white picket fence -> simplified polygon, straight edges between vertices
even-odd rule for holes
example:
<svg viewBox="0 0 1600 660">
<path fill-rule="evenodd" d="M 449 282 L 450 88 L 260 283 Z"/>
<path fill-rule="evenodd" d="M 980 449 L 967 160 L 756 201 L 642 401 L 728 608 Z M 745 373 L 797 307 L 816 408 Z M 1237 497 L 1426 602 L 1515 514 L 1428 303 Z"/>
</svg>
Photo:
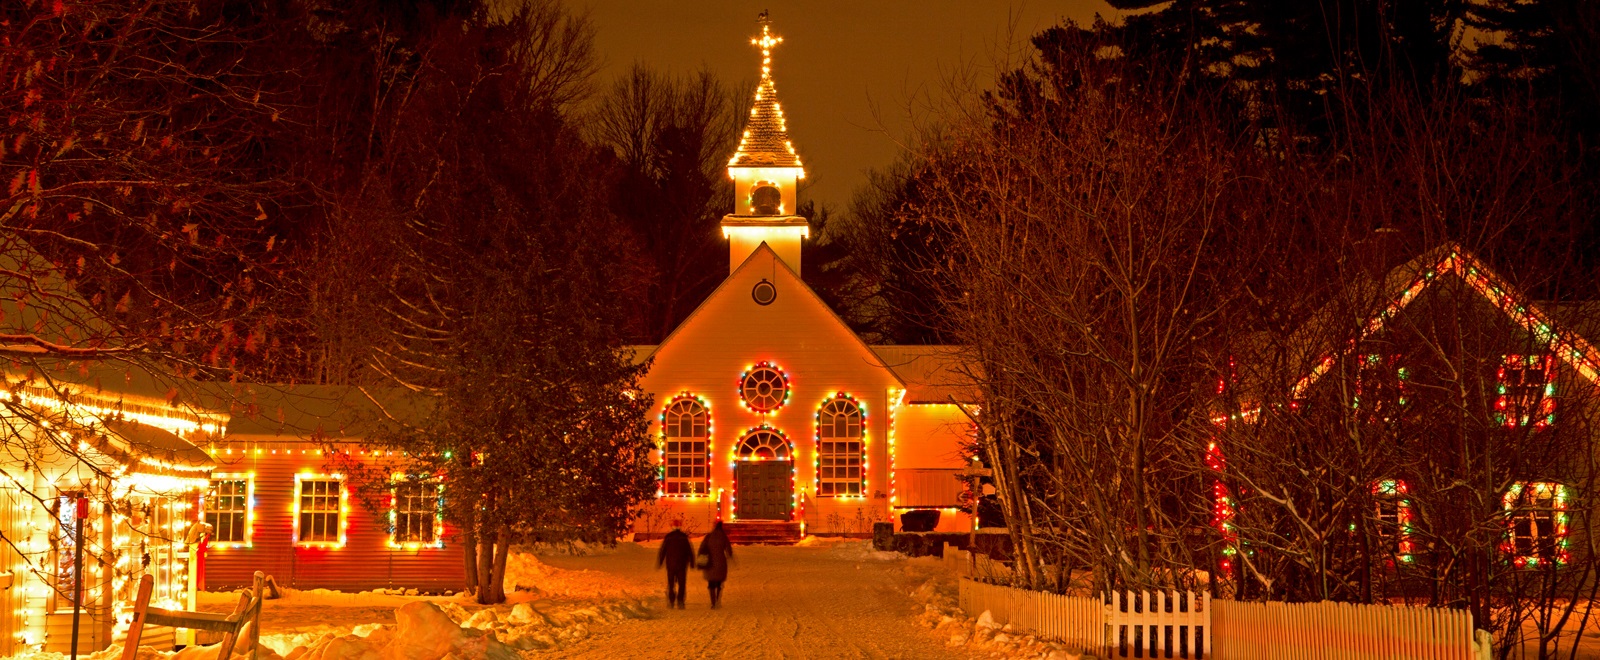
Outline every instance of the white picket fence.
<svg viewBox="0 0 1600 660">
<path fill-rule="evenodd" d="M 1309 660 L 1325 658 L 1403 658 L 1423 660 L 1475 660 L 1488 658 L 1491 644 L 1487 633 L 1475 634 L 1471 614 L 1462 610 L 1323 602 L 1311 603 L 1270 603 L 1215 601 L 1212 615 L 1217 658 L 1249 660 Z"/>
<path fill-rule="evenodd" d="M 989 584 L 962 577 L 959 586 L 959 603 L 964 612 L 976 616 L 987 610 L 997 625 L 1006 625 L 1063 643 L 1069 650 L 1121 657 L 1170 658 L 1213 657 L 1204 652 L 1211 647 L 1208 619 L 1209 594 L 1193 592 L 1150 592 L 1114 593 L 1109 602 L 1101 598 L 1068 596 Z"/>
<path fill-rule="evenodd" d="M 1217 658 L 1221 660 L 1324 660 L 1342 659 L 1489 660 L 1492 642 L 1486 632 L 1475 631 L 1470 613 L 1458 610 L 1337 603 L 1253 603 L 1211 599 L 1209 594 L 1192 592 L 1116 592 L 1109 598 L 1067 596 L 990 584 L 964 577 L 973 571 L 969 554 L 946 547 L 944 561 L 962 577 L 959 581 L 959 603 L 964 612 L 975 617 L 988 610 L 994 622 L 1060 642 L 1070 650 L 1112 657 L 1172 658 Z M 980 570 L 993 567 L 980 559 Z"/>
</svg>

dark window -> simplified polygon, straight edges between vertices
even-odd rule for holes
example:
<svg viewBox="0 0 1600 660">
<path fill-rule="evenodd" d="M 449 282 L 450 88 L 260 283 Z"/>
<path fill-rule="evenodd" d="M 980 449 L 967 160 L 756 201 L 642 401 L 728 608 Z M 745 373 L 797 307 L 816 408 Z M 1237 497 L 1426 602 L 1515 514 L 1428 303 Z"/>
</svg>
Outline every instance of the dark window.
<svg viewBox="0 0 1600 660">
<path fill-rule="evenodd" d="M 1555 393 L 1552 381 L 1553 361 L 1550 355 L 1506 355 L 1496 374 L 1497 390 L 1494 405 L 1495 420 L 1500 425 L 1508 428 L 1527 427 L 1543 428 L 1555 422 Z"/>
<path fill-rule="evenodd" d="M 778 215 L 782 210 L 782 195 L 776 184 L 769 181 L 763 181 L 756 184 L 751 194 L 751 202 L 755 215 Z"/>
<path fill-rule="evenodd" d="M 1534 565 L 1547 560 L 1565 561 L 1566 535 L 1565 487 L 1559 484 L 1544 482 L 1515 484 L 1506 494 L 1505 507 L 1509 525 L 1509 540 L 1506 549 L 1519 566 Z"/>
</svg>

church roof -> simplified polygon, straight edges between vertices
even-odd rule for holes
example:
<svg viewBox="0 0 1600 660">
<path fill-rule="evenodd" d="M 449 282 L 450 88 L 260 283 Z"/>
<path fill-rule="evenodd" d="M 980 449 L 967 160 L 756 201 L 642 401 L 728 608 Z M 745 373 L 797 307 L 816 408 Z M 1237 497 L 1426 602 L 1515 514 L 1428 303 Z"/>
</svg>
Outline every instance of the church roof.
<svg viewBox="0 0 1600 660">
<path fill-rule="evenodd" d="M 786 122 L 779 100 L 771 70 L 771 49 L 783 41 L 772 34 L 764 11 L 760 20 L 763 35 L 752 40 L 752 44 L 759 46 L 762 52 L 761 76 L 755 91 L 752 107 L 737 150 L 729 163 L 729 167 L 802 167 L 801 162 L 787 133 Z"/>
<path fill-rule="evenodd" d="M 874 345 L 871 349 L 907 387 L 903 401 L 908 404 L 974 404 L 980 402 L 980 394 L 975 382 L 972 366 L 961 355 L 959 347 L 940 345 Z"/>
</svg>

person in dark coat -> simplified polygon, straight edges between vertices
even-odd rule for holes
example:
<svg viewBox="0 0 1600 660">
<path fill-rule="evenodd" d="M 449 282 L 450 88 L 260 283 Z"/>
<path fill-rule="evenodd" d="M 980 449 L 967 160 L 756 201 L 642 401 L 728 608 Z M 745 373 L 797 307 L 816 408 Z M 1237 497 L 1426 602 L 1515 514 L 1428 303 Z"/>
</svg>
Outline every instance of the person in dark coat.
<svg viewBox="0 0 1600 660">
<path fill-rule="evenodd" d="M 658 556 L 657 565 L 658 569 L 665 565 L 667 572 L 667 590 L 670 607 L 685 609 L 686 577 L 688 568 L 694 559 L 694 550 L 687 534 L 681 529 L 682 520 L 673 520 L 673 530 L 665 535 Z"/>
<path fill-rule="evenodd" d="M 715 523 L 711 532 L 702 540 L 698 554 L 705 558 L 701 566 L 708 584 L 712 609 L 719 609 L 723 584 L 727 578 L 729 562 L 732 557 L 732 546 L 720 520 Z"/>
</svg>

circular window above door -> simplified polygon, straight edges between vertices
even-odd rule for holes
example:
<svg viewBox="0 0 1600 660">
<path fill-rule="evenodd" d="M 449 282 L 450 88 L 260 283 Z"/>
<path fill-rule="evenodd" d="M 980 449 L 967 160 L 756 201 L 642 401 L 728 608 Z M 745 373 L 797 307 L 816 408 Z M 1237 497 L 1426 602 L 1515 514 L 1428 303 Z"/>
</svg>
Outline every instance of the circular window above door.
<svg viewBox="0 0 1600 660">
<path fill-rule="evenodd" d="M 764 362 L 756 365 L 740 378 L 740 394 L 746 406 L 757 412 L 765 413 L 774 411 L 785 403 L 789 395 L 789 387 L 787 376 L 779 369 L 769 363 Z"/>
</svg>

